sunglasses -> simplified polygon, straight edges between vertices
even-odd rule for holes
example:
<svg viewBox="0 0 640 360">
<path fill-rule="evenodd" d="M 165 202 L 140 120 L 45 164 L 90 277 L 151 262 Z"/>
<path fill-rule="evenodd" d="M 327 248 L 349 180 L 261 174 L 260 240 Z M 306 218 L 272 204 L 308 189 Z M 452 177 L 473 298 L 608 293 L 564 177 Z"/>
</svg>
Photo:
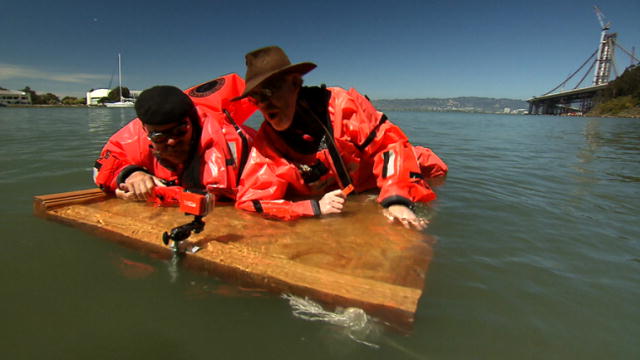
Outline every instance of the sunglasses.
<svg viewBox="0 0 640 360">
<path fill-rule="evenodd" d="M 284 79 L 277 79 L 277 80 L 269 82 L 263 85 L 258 89 L 254 90 L 248 94 L 249 101 L 251 101 L 254 105 L 258 105 L 262 103 L 268 102 L 274 94 L 278 93 L 283 87 L 284 83 Z"/>
<path fill-rule="evenodd" d="M 165 143 L 170 139 L 176 139 L 184 137 L 188 132 L 190 124 L 187 120 L 175 126 L 161 131 L 151 131 L 147 133 L 148 139 L 154 143 L 159 144 Z"/>
</svg>

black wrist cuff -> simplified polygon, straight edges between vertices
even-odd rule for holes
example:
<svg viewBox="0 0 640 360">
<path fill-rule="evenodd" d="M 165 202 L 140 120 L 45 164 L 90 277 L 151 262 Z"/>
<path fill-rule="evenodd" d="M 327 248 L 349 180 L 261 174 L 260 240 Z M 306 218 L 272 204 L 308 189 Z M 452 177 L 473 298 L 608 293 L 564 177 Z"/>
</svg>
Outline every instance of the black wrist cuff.
<svg viewBox="0 0 640 360">
<path fill-rule="evenodd" d="M 125 182 L 128 177 L 133 173 L 137 171 L 142 171 L 146 173 L 150 173 L 144 168 L 136 165 L 129 165 L 122 170 L 117 177 L 116 181 L 118 185 L 119 185 Z"/>
<path fill-rule="evenodd" d="M 414 202 L 413 202 L 409 199 L 402 196 L 396 195 L 385 198 L 385 199 L 382 200 L 381 205 L 385 208 L 387 208 L 392 205 L 403 205 L 407 207 L 412 210 L 415 208 Z"/>
<path fill-rule="evenodd" d="M 320 208 L 319 202 L 316 200 L 310 200 L 314 215 L 314 216 L 318 216 L 322 215 Z"/>
</svg>

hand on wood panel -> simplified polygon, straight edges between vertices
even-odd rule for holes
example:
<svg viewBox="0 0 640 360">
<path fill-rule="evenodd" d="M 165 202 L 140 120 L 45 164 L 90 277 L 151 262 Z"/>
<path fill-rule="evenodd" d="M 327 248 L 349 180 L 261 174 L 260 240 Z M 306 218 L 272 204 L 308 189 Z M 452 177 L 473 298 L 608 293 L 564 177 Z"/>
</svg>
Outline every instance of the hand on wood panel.
<svg viewBox="0 0 640 360">
<path fill-rule="evenodd" d="M 389 222 L 393 222 L 397 220 L 399 222 L 407 229 L 413 226 L 415 228 L 418 230 L 422 230 L 426 228 L 429 222 L 428 220 L 418 217 L 411 209 L 404 205 L 396 204 L 397 205 L 392 205 L 387 208 L 383 210 L 383 215 L 387 218 Z"/>
<path fill-rule="evenodd" d="M 119 189 L 115 189 L 115 194 L 118 198 L 131 201 L 145 201 L 150 194 L 155 186 L 165 186 L 160 180 L 159 178 L 142 171 L 136 171 L 127 177 L 124 183 L 120 184 Z"/>
<path fill-rule="evenodd" d="M 345 200 L 345 196 L 341 189 L 338 189 L 327 193 L 323 196 L 319 202 L 320 210 L 322 215 L 341 213 L 342 212 Z"/>
</svg>

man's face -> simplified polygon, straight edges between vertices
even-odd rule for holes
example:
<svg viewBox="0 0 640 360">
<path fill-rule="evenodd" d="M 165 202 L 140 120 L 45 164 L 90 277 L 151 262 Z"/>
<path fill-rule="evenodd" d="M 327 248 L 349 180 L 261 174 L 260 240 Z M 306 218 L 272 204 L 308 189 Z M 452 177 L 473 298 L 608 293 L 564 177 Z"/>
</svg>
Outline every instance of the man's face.
<svg viewBox="0 0 640 360">
<path fill-rule="evenodd" d="M 154 155 L 162 161 L 166 161 L 175 166 L 185 163 L 189 153 L 191 141 L 193 134 L 191 122 L 187 117 L 183 121 L 162 125 L 153 125 L 145 124 L 144 127 L 147 132 L 147 135 L 153 147 Z"/>
<path fill-rule="evenodd" d="M 259 109 L 262 113 L 264 117 L 271 125 L 275 129 L 281 131 L 286 129 L 291 125 L 295 113 L 297 96 L 300 86 L 300 77 L 294 74 L 280 76 L 270 80 L 262 84 L 251 92 L 249 96 L 252 101 Z"/>
</svg>

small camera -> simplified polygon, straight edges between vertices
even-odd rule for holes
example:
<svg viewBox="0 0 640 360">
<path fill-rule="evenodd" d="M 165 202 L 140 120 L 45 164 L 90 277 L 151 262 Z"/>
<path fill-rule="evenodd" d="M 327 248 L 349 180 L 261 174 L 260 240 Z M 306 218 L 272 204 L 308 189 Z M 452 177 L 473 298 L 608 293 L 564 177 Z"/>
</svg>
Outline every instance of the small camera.
<svg viewBox="0 0 640 360">
<path fill-rule="evenodd" d="M 197 233 L 201 232 L 204 228 L 205 224 L 201 216 L 195 216 L 195 218 L 192 222 L 175 227 L 171 231 L 163 233 L 162 238 L 164 244 L 168 245 L 171 240 L 177 243 L 186 239 L 193 233 Z"/>
<path fill-rule="evenodd" d="M 170 240 L 174 242 L 176 251 L 178 251 L 178 243 L 187 239 L 193 233 L 200 233 L 204 228 L 205 224 L 202 219 L 215 207 L 215 195 L 209 193 L 203 194 L 192 192 L 183 191 L 178 196 L 180 210 L 187 215 L 194 215 L 194 220 L 188 223 L 175 227 L 168 232 L 164 232 L 162 236 L 162 240 L 165 245 L 169 245 Z"/>
</svg>

